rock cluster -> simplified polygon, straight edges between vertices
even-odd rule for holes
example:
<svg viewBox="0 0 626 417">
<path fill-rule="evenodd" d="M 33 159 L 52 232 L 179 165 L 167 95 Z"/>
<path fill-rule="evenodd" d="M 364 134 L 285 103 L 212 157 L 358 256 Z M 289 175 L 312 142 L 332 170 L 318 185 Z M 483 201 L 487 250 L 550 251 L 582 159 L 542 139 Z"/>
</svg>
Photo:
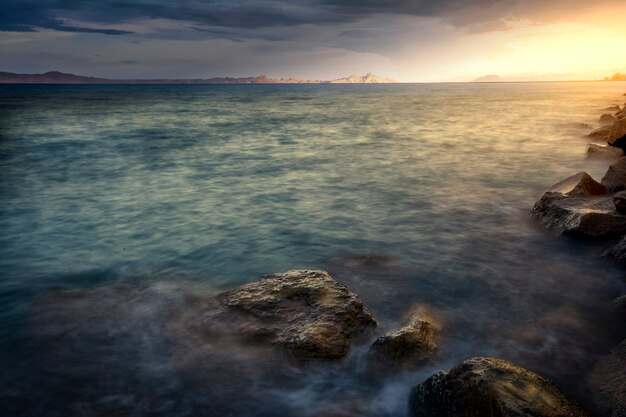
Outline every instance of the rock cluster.
<svg viewBox="0 0 626 417">
<path fill-rule="evenodd" d="M 613 111 L 614 113 L 605 113 L 600 116 L 599 122 L 603 125 L 589 132 L 588 137 L 606 142 L 606 144 L 591 143 L 588 148 L 587 155 L 588 158 L 600 158 L 604 157 L 609 158 L 621 157 L 624 153 L 624 149 L 626 149 L 626 102 L 623 109 L 616 105 L 603 110 Z"/>
<path fill-rule="evenodd" d="M 590 144 L 587 151 L 588 158 L 619 158 L 608 169 L 599 184 L 586 173 L 578 173 L 558 183 L 545 193 L 535 205 L 531 213 L 544 225 L 561 233 L 587 238 L 617 238 L 605 251 L 604 255 L 622 262 L 626 261 L 626 159 L 623 154 L 626 149 L 626 103 L 623 108 L 615 106 L 606 109 L 615 113 L 600 116 L 599 122 L 605 125 L 591 132 L 589 137 L 605 139 L 607 144 Z M 626 339 L 611 354 L 598 362 L 590 378 L 590 387 L 603 414 L 612 417 L 626 417 Z M 622 312 L 626 293 L 613 302 L 614 307 Z M 514 413 L 504 413 L 508 415 L 527 415 Z M 453 413 L 454 416 L 470 415 Z M 449 415 L 441 412 L 442 416 Z"/>
</svg>

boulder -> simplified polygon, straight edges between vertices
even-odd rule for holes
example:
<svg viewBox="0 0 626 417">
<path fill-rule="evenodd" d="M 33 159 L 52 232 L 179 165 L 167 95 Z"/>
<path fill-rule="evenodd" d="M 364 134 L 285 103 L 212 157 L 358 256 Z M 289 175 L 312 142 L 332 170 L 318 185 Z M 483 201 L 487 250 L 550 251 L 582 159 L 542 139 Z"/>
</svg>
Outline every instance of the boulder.
<svg viewBox="0 0 626 417">
<path fill-rule="evenodd" d="M 606 125 L 593 130 L 587 136 L 591 138 L 600 139 L 604 139 L 608 138 L 612 125 Z"/>
<path fill-rule="evenodd" d="M 267 344 L 280 347 L 298 359 L 338 359 L 344 357 L 348 351 L 351 339 L 365 333 L 376 326 L 376 322 L 358 297 L 344 286 L 333 279 L 327 272 L 312 270 L 295 270 L 286 272 L 263 276 L 260 280 L 246 284 L 217 296 L 217 300 L 209 300 L 185 319 L 197 332 L 210 338 L 223 336 L 225 331 L 232 337 L 239 337 L 253 343 Z"/>
<path fill-rule="evenodd" d="M 416 368 L 429 362 L 438 346 L 441 329 L 440 322 L 429 309 L 423 306 L 416 306 L 410 311 L 408 320 L 400 330 L 389 332 L 377 339 L 370 348 L 369 356 L 373 369 L 391 371 Z"/>
<path fill-rule="evenodd" d="M 611 124 L 615 122 L 616 118 L 616 117 L 611 114 L 605 113 L 606 114 L 602 114 L 599 119 L 599 122 L 605 124 Z"/>
<path fill-rule="evenodd" d="M 626 189 L 626 158 L 622 158 L 610 166 L 601 181 L 601 182 L 606 188 L 609 193 L 615 193 Z"/>
<path fill-rule="evenodd" d="M 616 193 L 613 197 L 613 201 L 615 205 L 616 211 L 617 211 L 622 214 L 626 214 L 626 191 L 621 191 Z"/>
<path fill-rule="evenodd" d="M 611 354 L 600 360 L 596 365 L 590 376 L 589 381 L 593 396 L 596 403 L 603 414 L 613 417 L 626 417 L 626 339 L 618 347 L 613 350 Z"/>
<path fill-rule="evenodd" d="M 594 181 L 587 173 L 579 173 L 556 184 L 542 196 L 533 208 L 531 214 L 539 220 L 541 224 L 558 232 L 580 237 L 593 238 L 601 238 L 617 236 L 626 233 L 626 216 L 617 212 L 611 196 L 607 195 L 605 186 Z"/>
<path fill-rule="evenodd" d="M 618 118 L 612 125 L 607 136 L 607 141 L 610 145 L 619 147 L 624 148 L 626 147 L 626 118 Z"/>
<path fill-rule="evenodd" d="M 606 187 L 597 182 L 588 174 L 584 172 L 579 172 L 553 185 L 548 191 L 548 193 L 556 193 L 571 197 L 580 197 L 599 196 L 607 193 Z"/>
<path fill-rule="evenodd" d="M 590 198 L 586 197 L 568 197 L 554 193 L 546 193 L 534 206 L 532 213 L 543 225 L 560 233 L 585 238 L 605 238 L 617 236 L 626 233 L 626 215 L 621 214 L 616 211 L 611 197 Z"/>
<path fill-rule="evenodd" d="M 623 149 L 615 147 L 608 145 L 601 145 L 593 143 L 589 143 L 587 150 L 587 159 L 616 159 L 622 157 L 624 153 Z"/>
<path fill-rule="evenodd" d="M 412 390 L 409 403 L 410 413 L 414 417 L 587 417 L 587 413 L 574 402 L 566 397 L 555 385 L 545 378 L 535 373 L 500 359 L 479 357 L 467 360 L 453 368 L 448 372 L 441 372 L 432 376 Z"/>
</svg>

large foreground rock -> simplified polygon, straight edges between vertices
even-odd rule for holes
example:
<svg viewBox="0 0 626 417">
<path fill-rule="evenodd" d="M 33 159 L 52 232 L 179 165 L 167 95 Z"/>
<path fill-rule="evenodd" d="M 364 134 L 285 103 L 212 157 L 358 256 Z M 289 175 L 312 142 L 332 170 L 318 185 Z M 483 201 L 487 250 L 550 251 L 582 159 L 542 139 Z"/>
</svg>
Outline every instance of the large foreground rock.
<svg viewBox="0 0 626 417">
<path fill-rule="evenodd" d="M 263 276 L 259 281 L 250 283 L 219 295 L 216 300 L 209 300 L 197 310 L 191 312 L 192 317 L 187 317 L 193 329 L 209 338 L 225 336 L 243 338 L 250 342 L 277 346 L 284 349 L 299 359 L 339 359 L 347 354 L 351 339 L 362 334 L 376 326 L 376 322 L 358 297 L 344 286 L 333 279 L 327 272 L 311 270 L 295 270 L 287 272 Z"/>
<path fill-rule="evenodd" d="M 541 224 L 558 232 L 582 237 L 601 238 L 621 235 L 626 233 L 626 216 L 617 212 L 611 196 L 606 194 L 606 188 L 595 181 L 586 173 L 579 173 L 567 179 L 556 184 L 542 196 L 533 208 L 531 214 L 539 220 Z"/>
<path fill-rule="evenodd" d="M 619 147 L 626 148 L 626 118 L 618 118 L 612 125 L 610 129 L 607 137 L 607 141 L 610 145 Z"/>
<path fill-rule="evenodd" d="M 404 326 L 399 330 L 390 332 L 378 338 L 370 348 L 369 358 L 374 369 L 391 371 L 416 368 L 425 364 L 431 359 L 438 346 L 441 330 L 441 323 L 430 310 L 423 306 L 416 306 L 409 311 L 409 316 Z"/>
<path fill-rule="evenodd" d="M 626 189 L 626 158 L 622 158 L 610 166 L 601 181 L 601 182 L 607 189 L 608 193 L 615 193 Z"/>
<path fill-rule="evenodd" d="M 613 417 L 626 417 L 626 340 L 624 340 L 611 354 L 598 362 L 591 375 L 590 383 L 596 403 L 602 412 Z"/>
<path fill-rule="evenodd" d="M 581 417 L 587 415 L 579 406 L 569 399 L 550 381 L 535 373 L 503 360 L 492 358 L 472 358 L 461 363 L 449 371 L 436 374 L 412 390 L 410 401 L 410 412 L 413 417 Z"/>
</svg>

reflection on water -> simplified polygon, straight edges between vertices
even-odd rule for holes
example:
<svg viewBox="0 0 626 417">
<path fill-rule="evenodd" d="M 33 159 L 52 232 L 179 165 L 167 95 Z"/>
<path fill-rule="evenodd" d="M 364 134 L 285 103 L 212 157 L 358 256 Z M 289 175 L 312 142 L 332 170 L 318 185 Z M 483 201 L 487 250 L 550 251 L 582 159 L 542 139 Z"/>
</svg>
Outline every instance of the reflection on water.
<svg viewBox="0 0 626 417">
<path fill-rule="evenodd" d="M 436 371 L 473 355 L 496 355 L 551 376 L 567 392 L 589 405 L 584 379 L 591 365 L 623 336 L 625 329 L 607 303 L 625 289 L 622 271 L 595 256 L 603 247 L 555 237 L 533 225 L 527 214 L 537 196 L 552 183 L 583 169 L 599 179 L 607 162 L 585 160 L 585 134 L 607 104 L 622 101 L 623 83 L 551 83 L 547 84 L 315 86 L 0 86 L 0 301 L 0 359 L 1 407 L 14 416 L 278 416 L 405 416 L 409 389 Z M 436 364 L 411 373 L 383 377 L 370 374 L 364 360 L 370 341 L 355 347 L 344 362 L 296 366 L 276 352 L 227 339 L 199 342 L 177 322 L 195 301 L 263 274 L 304 267 L 325 268 L 361 297 L 380 322 L 379 333 L 399 327 L 403 315 L 413 304 L 429 304 L 445 322 L 443 340 Z"/>
</svg>

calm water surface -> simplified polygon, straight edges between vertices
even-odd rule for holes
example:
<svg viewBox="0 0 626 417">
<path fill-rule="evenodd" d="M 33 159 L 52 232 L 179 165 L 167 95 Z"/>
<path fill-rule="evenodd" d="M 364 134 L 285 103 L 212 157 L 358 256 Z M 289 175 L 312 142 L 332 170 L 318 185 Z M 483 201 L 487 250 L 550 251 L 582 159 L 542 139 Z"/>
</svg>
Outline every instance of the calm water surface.
<svg viewBox="0 0 626 417">
<path fill-rule="evenodd" d="M 600 179 L 609 163 L 585 161 L 586 135 L 606 106 L 622 102 L 626 83 L 549 83 L 539 84 L 324 85 L 146 86 L 0 86 L 0 386 L 0 408 L 15 416 L 406 416 L 409 389 L 432 374 L 471 356 L 498 355 L 545 374 L 585 405 L 593 407 L 584 381 L 592 365 L 624 336 L 624 327 L 606 304 L 626 288 L 622 270 L 597 256 L 603 247 L 560 238 L 537 227 L 527 214 L 542 191 L 564 177 L 583 170 Z M 271 362 L 243 346 L 226 346 L 216 355 L 205 355 L 172 336 L 171 319 L 195 298 L 253 280 L 259 275 L 297 268 L 326 269 L 360 296 L 380 321 L 379 333 L 399 326 L 402 315 L 412 304 L 429 304 L 445 321 L 444 338 L 437 362 L 418 371 L 376 378 L 363 370 L 368 343 L 355 347 L 344 362 L 301 367 Z M 58 290 L 86 289 L 79 302 L 66 303 Z"/>
</svg>

